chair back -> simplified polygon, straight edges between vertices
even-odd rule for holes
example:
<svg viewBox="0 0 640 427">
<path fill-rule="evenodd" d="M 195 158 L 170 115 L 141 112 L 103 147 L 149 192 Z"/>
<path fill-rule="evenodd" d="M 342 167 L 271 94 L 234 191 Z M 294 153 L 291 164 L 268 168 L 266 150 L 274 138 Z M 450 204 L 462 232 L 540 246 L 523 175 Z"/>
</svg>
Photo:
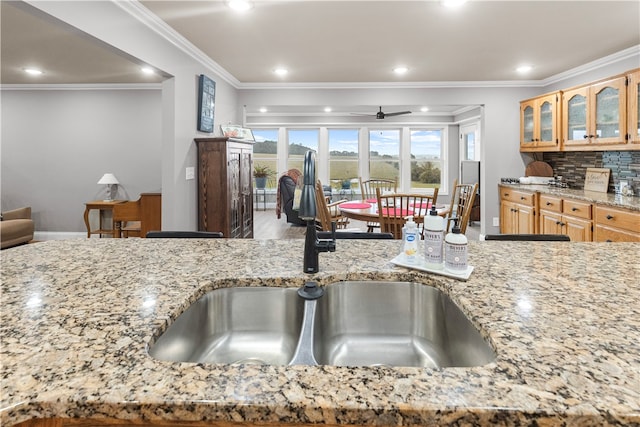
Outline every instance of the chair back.
<svg viewBox="0 0 640 427">
<path fill-rule="evenodd" d="M 485 235 L 484 240 L 491 241 L 566 241 L 570 241 L 570 237 L 568 235 L 552 234 L 497 234 L 495 235 Z"/>
<path fill-rule="evenodd" d="M 146 233 L 146 238 L 196 238 L 200 239 L 217 238 L 223 238 L 223 232 L 190 231 L 150 231 Z"/>
<path fill-rule="evenodd" d="M 457 184 L 457 180 L 454 180 L 451 202 L 448 211 L 446 219 L 446 232 L 449 232 L 453 227 L 454 220 L 457 218 L 461 234 L 465 234 L 469 220 L 478 187 L 478 183 L 472 184 Z"/>
<path fill-rule="evenodd" d="M 406 217 L 410 216 L 414 217 L 415 222 L 421 224 L 430 207 L 437 200 L 438 188 L 434 188 L 434 195 L 416 194 L 403 194 L 399 193 L 383 195 L 381 189 L 377 187 L 376 192 L 381 233 L 392 233 L 395 239 L 402 239 L 402 229 L 406 221 Z"/>
<path fill-rule="evenodd" d="M 345 202 L 347 200 L 342 200 L 331 203 L 328 202 L 328 198 L 326 197 L 320 180 L 317 179 L 315 187 L 316 207 L 316 218 L 317 228 L 321 231 L 331 231 L 331 222 L 336 222 L 336 229 L 344 229 L 348 224 L 348 218 L 342 216 L 337 206 L 341 203 Z"/>
<path fill-rule="evenodd" d="M 377 196 L 376 189 L 380 188 L 381 193 L 388 192 L 397 192 L 397 183 L 395 180 L 381 179 L 374 179 L 364 180 L 364 182 L 360 176 L 359 180 L 361 193 L 362 193 L 362 200 L 371 199 L 375 199 Z"/>
</svg>

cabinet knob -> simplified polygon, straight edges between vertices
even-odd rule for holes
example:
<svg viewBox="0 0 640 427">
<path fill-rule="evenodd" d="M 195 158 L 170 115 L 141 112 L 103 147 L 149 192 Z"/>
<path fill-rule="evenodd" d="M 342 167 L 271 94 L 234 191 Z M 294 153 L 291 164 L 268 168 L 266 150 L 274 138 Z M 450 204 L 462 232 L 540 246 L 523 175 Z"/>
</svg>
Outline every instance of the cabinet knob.
<svg viewBox="0 0 640 427">
<path fill-rule="evenodd" d="M 580 210 L 578 208 L 574 207 L 573 206 L 571 210 L 574 211 L 574 212 Z"/>
<path fill-rule="evenodd" d="M 548 206 L 552 205 L 552 203 L 550 202 L 546 202 L 547 207 Z"/>
<path fill-rule="evenodd" d="M 608 220 L 610 220 L 614 218 L 615 217 L 611 215 L 607 215 L 606 218 Z"/>
<path fill-rule="evenodd" d="M 556 225 L 561 225 L 562 223 L 560 221 L 556 221 Z"/>
<path fill-rule="evenodd" d="M 587 139 L 591 136 L 587 135 L 584 135 L 583 138 L 585 139 Z"/>
<path fill-rule="evenodd" d="M 526 197 L 522 196 L 521 195 L 520 200 L 526 200 Z"/>
</svg>

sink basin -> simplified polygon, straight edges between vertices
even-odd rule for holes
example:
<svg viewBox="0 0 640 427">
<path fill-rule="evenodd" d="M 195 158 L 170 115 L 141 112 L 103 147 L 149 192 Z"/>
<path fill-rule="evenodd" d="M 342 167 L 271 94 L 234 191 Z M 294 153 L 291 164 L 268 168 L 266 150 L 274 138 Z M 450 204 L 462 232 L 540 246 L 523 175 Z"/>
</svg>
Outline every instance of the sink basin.
<svg viewBox="0 0 640 427">
<path fill-rule="evenodd" d="M 320 365 L 359 366 L 385 365 L 439 368 L 444 367 L 467 367 L 484 365 L 496 359 L 494 351 L 464 314 L 447 295 L 435 288 L 417 283 L 364 281 L 360 282 L 339 282 L 326 286 L 324 297 L 318 300 L 313 341 L 315 358 Z"/>
<path fill-rule="evenodd" d="M 176 319 L 154 344 L 149 346 L 149 354 L 156 359 L 175 362 L 267 364 L 274 365 L 286 365 L 291 359 L 296 348 L 303 316 L 304 303 L 298 296 L 295 288 L 260 287 L 239 287 L 219 289 L 209 292 L 198 300 Z"/>
<path fill-rule="evenodd" d="M 399 282 L 353 281 L 334 283 L 326 286 L 324 296 L 306 302 L 299 296 L 296 288 L 260 287 L 225 288 L 209 292 L 187 309 L 149 348 L 149 354 L 157 359 L 173 362 L 267 364 L 271 365 L 308 364 L 347 366 L 374 366 L 378 365 L 440 368 L 445 367 L 466 367 L 484 365 L 496 359 L 494 351 L 464 314 L 447 295 L 435 288 L 417 283 Z"/>
</svg>

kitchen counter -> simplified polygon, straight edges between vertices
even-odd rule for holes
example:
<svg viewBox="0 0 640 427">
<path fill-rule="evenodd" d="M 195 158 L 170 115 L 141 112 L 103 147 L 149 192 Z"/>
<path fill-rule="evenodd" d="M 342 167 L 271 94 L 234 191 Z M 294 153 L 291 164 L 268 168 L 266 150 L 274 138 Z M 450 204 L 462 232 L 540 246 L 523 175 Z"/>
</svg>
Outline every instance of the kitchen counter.
<svg viewBox="0 0 640 427">
<path fill-rule="evenodd" d="M 607 206 L 618 207 L 640 211 L 640 197 L 634 196 L 623 196 L 619 194 L 595 192 L 591 191 L 587 191 L 580 189 L 562 188 L 546 185 L 511 184 L 505 183 L 500 183 L 499 186 L 514 188 L 522 191 L 535 192 L 539 192 L 543 194 L 547 194 L 554 195 L 559 197 L 576 199 Z"/>
<path fill-rule="evenodd" d="M 304 423 L 383 425 L 640 425 L 640 243 L 470 242 L 470 264 L 476 268 L 467 282 L 398 267 L 388 262 L 398 249 L 398 241 L 338 241 L 336 253 L 320 253 L 320 273 L 312 276 L 302 273 L 302 240 L 267 241 L 231 239 L 189 240 L 137 239 L 87 239 L 43 242 L 2 251 L 1 365 L 0 422 L 5 427 L 36 418 L 77 418 L 161 421 L 214 421 L 285 424 Z M 434 286 L 449 294 L 488 339 L 498 355 L 495 362 L 479 367 L 434 369 L 398 367 L 272 366 L 175 363 L 153 360 L 146 352 L 147 344 L 193 302 L 209 290 L 232 286 L 299 286 L 312 277 L 322 285 L 341 280 L 411 280 Z"/>
</svg>

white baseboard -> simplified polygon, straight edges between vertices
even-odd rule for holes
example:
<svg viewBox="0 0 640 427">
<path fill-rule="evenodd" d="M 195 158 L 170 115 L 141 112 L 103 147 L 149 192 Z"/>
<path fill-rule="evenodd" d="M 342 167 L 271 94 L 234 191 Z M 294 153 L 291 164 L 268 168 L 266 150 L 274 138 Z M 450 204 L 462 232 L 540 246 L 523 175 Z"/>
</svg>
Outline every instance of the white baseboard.
<svg viewBox="0 0 640 427">
<path fill-rule="evenodd" d="M 34 231 L 34 240 L 38 241 L 57 240 L 82 239 L 86 239 L 87 237 L 86 232 L 60 232 L 38 231 Z"/>
</svg>

